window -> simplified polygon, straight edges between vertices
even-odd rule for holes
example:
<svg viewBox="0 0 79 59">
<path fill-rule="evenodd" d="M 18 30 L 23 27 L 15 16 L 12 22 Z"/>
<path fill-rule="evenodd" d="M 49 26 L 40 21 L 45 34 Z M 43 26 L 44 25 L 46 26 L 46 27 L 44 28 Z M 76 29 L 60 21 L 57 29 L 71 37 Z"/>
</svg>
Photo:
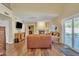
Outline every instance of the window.
<svg viewBox="0 0 79 59">
<path fill-rule="evenodd" d="M 79 17 L 75 17 L 74 20 L 74 47 L 78 52 L 79 50 Z"/>
<path fill-rule="evenodd" d="M 70 47 L 74 48 L 75 50 L 79 52 L 79 16 L 76 16 L 72 17 L 68 19 L 64 22 L 64 43 Z"/>
<path fill-rule="evenodd" d="M 69 19 L 69 20 L 65 22 L 65 35 L 64 33 L 65 37 L 64 35 L 65 39 L 64 37 L 65 41 L 65 44 L 71 47 L 72 47 L 72 19 Z"/>
</svg>

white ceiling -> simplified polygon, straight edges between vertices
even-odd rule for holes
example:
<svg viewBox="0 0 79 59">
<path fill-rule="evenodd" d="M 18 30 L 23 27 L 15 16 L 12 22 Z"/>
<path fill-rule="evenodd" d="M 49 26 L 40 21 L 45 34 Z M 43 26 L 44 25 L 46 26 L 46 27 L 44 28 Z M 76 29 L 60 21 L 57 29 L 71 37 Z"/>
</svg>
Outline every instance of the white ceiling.
<svg viewBox="0 0 79 59">
<path fill-rule="evenodd" d="M 49 21 L 58 16 L 58 14 L 45 13 L 40 13 L 42 12 L 39 13 L 31 12 L 28 12 L 24 13 L 16 13 L 15 15 L 19 17 L 21 21 L 22 19 L 25 23 L 25 21 L 27 22 L 31 22 L 44 21 Z"/>
<path fill-rule="evenodd" d="M 17 3 L 19 4 L 11 4 L 11 7 L 14 12 L 16 16 L 20 18 L 20 20 L 23 20 L 25 22 L 31 22 L 35 21 L 33 22 L 38 21 L 49 21 L 58 16 L 59 16 L 60 13 L 62 8 L 62 4 L 39 4 L 41 3 L 37 4 L 29 4 L 25 3 L 27 4 L 23 4 Z"/>
</svg>

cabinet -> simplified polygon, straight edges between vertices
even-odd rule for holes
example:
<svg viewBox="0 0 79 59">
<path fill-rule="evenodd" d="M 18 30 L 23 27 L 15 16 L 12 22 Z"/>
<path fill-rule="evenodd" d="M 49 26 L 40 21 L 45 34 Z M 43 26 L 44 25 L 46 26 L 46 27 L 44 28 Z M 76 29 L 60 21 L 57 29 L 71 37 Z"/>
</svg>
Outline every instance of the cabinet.
<svg viewBox="0 0 79 59">
<path fill-rule="evenodd" d="M 15 43 L 17 43 L 21 41 L 25 40 L 25 33 L 15 33 Z"/>
</svg>

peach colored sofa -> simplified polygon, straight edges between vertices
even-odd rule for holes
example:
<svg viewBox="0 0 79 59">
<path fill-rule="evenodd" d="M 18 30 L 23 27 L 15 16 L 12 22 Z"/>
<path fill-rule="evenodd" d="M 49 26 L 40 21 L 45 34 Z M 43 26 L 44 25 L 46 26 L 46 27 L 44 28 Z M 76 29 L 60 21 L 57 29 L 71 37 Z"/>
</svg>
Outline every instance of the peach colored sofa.
<svg viewBox="0 0 79 59">
<path fill-rule="evenodd" d="M 51 48 L 51 36 L 49 35 L 28 35 L 27 38 L 27 47 L 30 48 Z"/>
</svg>

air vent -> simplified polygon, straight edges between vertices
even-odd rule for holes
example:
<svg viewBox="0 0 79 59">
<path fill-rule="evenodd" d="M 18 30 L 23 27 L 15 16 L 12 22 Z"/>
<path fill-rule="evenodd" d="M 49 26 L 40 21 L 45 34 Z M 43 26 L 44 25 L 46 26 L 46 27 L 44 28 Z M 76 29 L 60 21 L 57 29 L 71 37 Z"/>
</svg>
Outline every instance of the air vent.
<svg viewBox="0 0 79 59">
<path fill-rule="evenodd" d="M 4 14 L 9 15 L 7 12 L 4 12 Z"/>
</svg>

